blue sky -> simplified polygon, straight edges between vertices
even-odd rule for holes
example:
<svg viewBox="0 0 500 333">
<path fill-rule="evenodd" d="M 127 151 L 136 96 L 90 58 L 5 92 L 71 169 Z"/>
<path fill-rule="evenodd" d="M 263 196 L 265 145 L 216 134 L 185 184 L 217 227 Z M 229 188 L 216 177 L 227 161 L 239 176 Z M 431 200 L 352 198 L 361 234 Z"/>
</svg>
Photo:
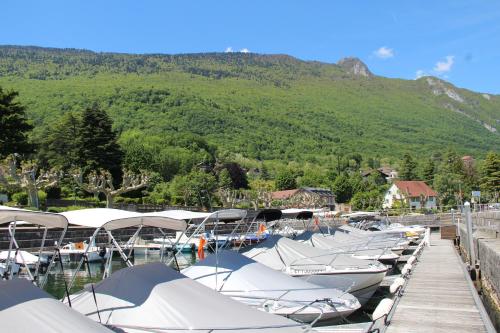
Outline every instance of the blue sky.
<svg viewBox="0 0 500 333">
<path fill-rule="evenodd" d="M 345 56 L 356 56 L 365 62 L 374 73 L 383 76 L 413 79 L 418 75 L 434 75 L 439 76 L 459 86 L 477 91 L 500 94 L 500 1 L 489 0 L 391 1 L 358 0 L 330 1 L 257 0 L 245 1 L 232 0 L 201 1 L 131 1 L 127 0 L 41 1 L 4 0 L 1 5 L 0 26 L 0 44 L 7 44 L 81 48 L 99 51 L 138 53 L 181 53 L 223 51 L 230 48 L 234 51 L 248 50 L 252 52 L 272 54 L 276 53 L 287 54 L 306 60 L 334 62 Z"/>
</svg>

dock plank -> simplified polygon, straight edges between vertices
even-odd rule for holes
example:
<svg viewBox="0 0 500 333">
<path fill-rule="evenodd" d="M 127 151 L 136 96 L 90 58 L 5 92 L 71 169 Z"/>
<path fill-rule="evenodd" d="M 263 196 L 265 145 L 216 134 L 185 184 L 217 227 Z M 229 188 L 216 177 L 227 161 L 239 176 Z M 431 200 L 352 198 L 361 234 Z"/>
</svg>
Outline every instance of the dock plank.
<svg viewBox="0 0 500 333">
<path fill-rule="evenodd" d="M 431 246 L 425 249 L 409 280 L 403 295 L 396 308 L 386 332 L 390 333 L 411 332 L 476 332 L 488 332 L 483 320 L 461 266 L 460 259 L 456 253 L 451 241 L 439 239 L 436 235 L 432 235 Z"/>
</svg>

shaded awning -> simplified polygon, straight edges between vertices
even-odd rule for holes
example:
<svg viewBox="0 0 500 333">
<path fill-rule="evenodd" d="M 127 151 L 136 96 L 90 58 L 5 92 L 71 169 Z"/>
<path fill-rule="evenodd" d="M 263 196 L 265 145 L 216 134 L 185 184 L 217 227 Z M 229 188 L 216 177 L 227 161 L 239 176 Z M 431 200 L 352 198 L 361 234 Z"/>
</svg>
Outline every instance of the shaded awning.
<svg viewBox="0 0 500 333">
<path fill-rule="evenodd" d="M 211 213 L 203 212 L 196 212 L 185 210 L 167 210 L 165 211 L 155 212 L 155 214 L 159 214 L 159 215 L 175 219 L 188 221 L 191 220 L 202 220 L 209 216 L 210 214 Z"/>
<path fill-rule="evenodd" d="M 313 217 L 313 210 L 290 208 L 292 209 L 288 209 L 282 210 L 282 214 L 283 218 L 298 219 L 309 219 Z"/>
<path fill-rule="evenodd" d="M 221 210 L 210 213 L 210 214 L 207 219 L 213 221 L 217 220 L 222 221 L 232 221 L 241 220 L 245 218 L 247 214 L 247 210 L 237 209 L 224 209 L 226 210 Z"/>
<path fill-rule="evenodd" d="M 94 228 L 103 228 L 110 231 L 112 230 L 143 225 L 174 230 L 186 230 L 186 222 L 182 220 L 166 217 L 158 213 L 140 213 L 108 208 L 93 208 L 89 209 L 84 209 L 59 213 L 66 218 L 70 224 Z"/>
<path fill-rule="evenodd" d="M 278 220 L 282 217 L 282 211 L 278 209 L 261 209 L 263 210 L 253 211 L 249 211 L 246 217 L 248 221 L 249 220 L 252 220 L 269 222 L 273 221 Z"/>
<path fill-rule="evenodd" d="M 28 223 L 47 227 L 50 228 L 65 228 L 68 224 L 66 217 L 59 214 L 36 211 L 32 211 L 23 209 L 5 206 L 0 206 L 0 224 L 10 223 L 16 221 L 24 221 Z"/>
</svg>

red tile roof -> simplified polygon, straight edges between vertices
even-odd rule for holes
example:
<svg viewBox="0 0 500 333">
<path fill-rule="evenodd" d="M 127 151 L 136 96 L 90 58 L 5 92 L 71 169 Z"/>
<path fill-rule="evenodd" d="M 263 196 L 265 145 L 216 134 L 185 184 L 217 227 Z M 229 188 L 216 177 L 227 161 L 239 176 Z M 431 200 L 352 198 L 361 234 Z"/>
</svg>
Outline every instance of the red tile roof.
<svg viewBox="0 0 500 333">
<path fill-rule="evenodd" d="M 432 197 L 430 196 L 436 197 L 437 193 L 423 181 L 396 181 L 393 183 L 397 186 L 401 193 L 410 197 L 419 197 L 422 195 L 426 197 Z"/>
<path fill-rule="evenodd" d="M 299 191 L 299 189 L 291 189 L 293 190 L 288 190 L 278 191 L 272 192 L 272 199 L 279 200 L 287 199 L 289 198 Z"/>
</svg>

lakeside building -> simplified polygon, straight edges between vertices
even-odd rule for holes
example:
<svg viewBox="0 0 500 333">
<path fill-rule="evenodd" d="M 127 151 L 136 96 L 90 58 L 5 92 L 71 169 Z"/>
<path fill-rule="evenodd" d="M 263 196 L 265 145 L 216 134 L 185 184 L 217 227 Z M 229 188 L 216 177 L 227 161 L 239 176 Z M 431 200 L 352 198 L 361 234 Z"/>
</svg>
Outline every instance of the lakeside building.
<svg viewBox="0 0 500 333">
<path fill-rule="evenodd" d="M 395 203 L 399 202 L 403 203 L 412 209 L 418 209 L 422 208 L 431 209 L 437 208 L 437 193 L 423 181 L 394 181 L 393 185 L 389 188 L 384 197 L 383 208 L 392 208 Z"/>
<path fill-rule="evenodd" d="M 380 177 L 384 179 L 386 183 L 391 183 L 396 179 L 398 178 L 398 173 L 396 170 L 389 167 L 379 167 L 381 168 L 374 169 L 370 169 L 362 172 L 361 174 L 363 178 L 366 178 L 370 176 L 375 173 L 377 173 Z"/>
<path fill-rule="evenodd" d="M 278 203 L 284 207 L 307 208 L 317 208 L 326 207 L 331 210 L 335 210 L 335 198 L 333 193 L 330 189 L 307 187 L 302 187 L 302 188 L 272 192 L 271 195 L 273 201 Z"/>
</svg>

